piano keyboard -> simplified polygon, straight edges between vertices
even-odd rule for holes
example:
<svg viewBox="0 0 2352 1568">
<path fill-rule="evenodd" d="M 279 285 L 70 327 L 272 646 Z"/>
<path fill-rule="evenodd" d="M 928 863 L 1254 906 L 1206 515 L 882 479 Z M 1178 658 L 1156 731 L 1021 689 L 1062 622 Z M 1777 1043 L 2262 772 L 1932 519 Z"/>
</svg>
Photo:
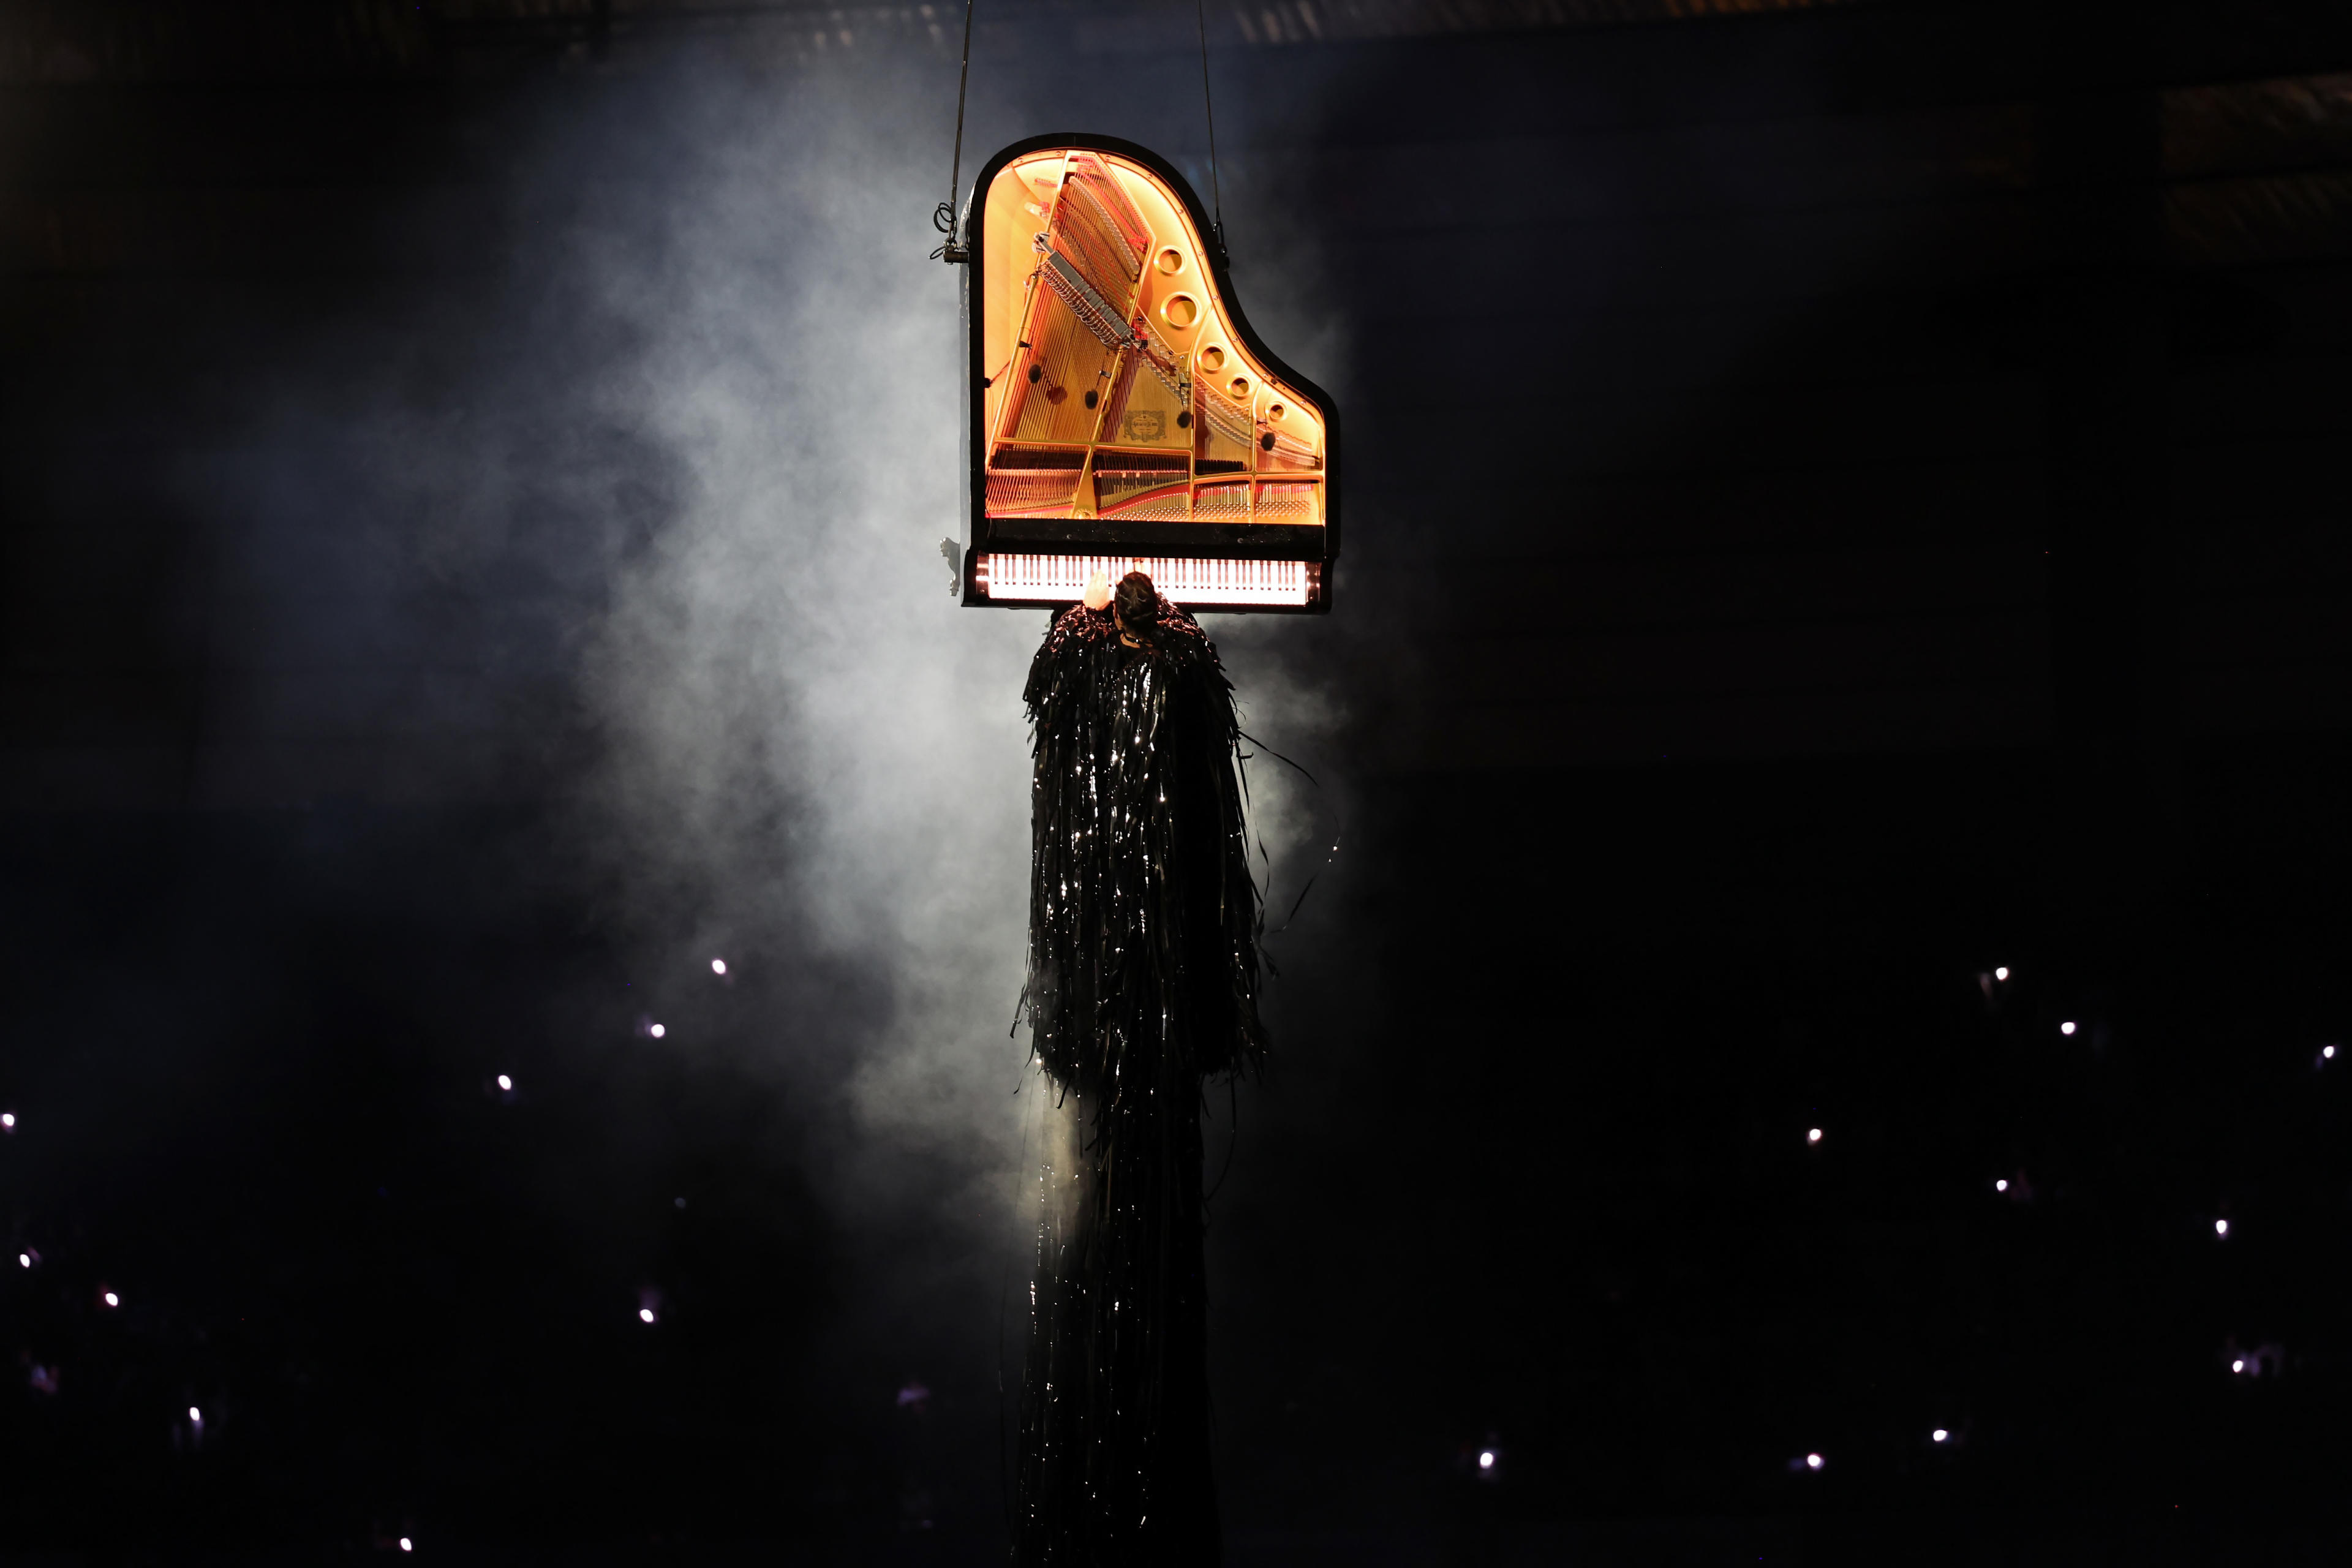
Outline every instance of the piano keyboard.
<svg viewBox="0 0 2352 1568">
<path fill-rule="evenodd" d="M 1191 559 L 990 553 L 981 563 L 978 587 L 988 599 L 997 602 L 1069 603 L 1083 598 L 1090 575 L 1099 570 L 1112 584 L 1130 571 L 1143 571 L 1165 597 L 1182 605 L 1307 605 L 1310 599 L 1310 563 L 1298 561 Z"/>
</svg>

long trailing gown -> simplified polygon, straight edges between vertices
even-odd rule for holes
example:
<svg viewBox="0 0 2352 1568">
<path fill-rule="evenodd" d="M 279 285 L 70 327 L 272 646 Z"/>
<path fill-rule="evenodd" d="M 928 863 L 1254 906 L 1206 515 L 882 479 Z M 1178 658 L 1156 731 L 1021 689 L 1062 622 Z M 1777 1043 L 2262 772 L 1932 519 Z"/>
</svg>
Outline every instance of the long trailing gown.
<svg viewBox="0 0 2352 1568">
<path fill-rule="evenodd" d="M 1160 622 L 1140 649 L 1124 647 L 1111 613 L 1076 606 L 1057 617 L 1034 659 L 1025 695 L 1035 735 L 1029 984 L 1024 1001 L 1036 1055 L 1058 1099 L 1066 1147 L 1043 1163 L 1037 1267 L 1021 1405 L 1013 1562 L 1024 1568 L 1215 1564 L 1220 1553 L 1206 1386 L 1200 1114 L 1204 1079 L 1256 1068 L 1265 1048 L 1256 1007 L 1258 900 L 1245 853 L 1234 700 L 1212 644 L 1194 620 L 1160 598 Z"/>
</svg>

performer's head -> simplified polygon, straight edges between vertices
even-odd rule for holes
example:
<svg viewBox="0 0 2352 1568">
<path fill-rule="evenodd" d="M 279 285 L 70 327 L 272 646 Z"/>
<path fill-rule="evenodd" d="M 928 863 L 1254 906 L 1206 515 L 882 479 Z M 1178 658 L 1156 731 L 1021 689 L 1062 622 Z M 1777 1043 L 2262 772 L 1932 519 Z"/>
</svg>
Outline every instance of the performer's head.
<svg viewBox="0 0 2352 1568">
<path fill-rule="evenodd" d="M 1127 574 L 1118 584 L 1115 600 L 1116 616 L 1121 627 L 1132 636 L 1146 636 L 1157 626 L 1159 597 L 1151 579 L 1139 570 Z"/>
</svg>

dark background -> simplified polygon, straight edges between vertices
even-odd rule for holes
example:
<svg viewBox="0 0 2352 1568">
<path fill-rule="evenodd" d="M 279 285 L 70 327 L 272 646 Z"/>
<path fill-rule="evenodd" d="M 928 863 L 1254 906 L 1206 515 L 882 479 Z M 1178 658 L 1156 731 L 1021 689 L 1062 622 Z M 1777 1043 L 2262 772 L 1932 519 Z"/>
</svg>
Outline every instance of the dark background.
<svg viewBox="0 0 2352 1568">
<path fill-rule="evenodd" d="M 1291 1 L 1209 16 L 1235 283 L 1272 345 L 1337 395 L 1348 424 L 1348 535 L 1329 622 L 1218 622 L 1238 677 L 1320 692 L 1314 828 L 1342 846 L 1277 938 L 1277 1070 L 1242 1094 L 1211 1237 L 1221 1477 L 1236 1563 L 2341 1562 L 2352 1436 L 2352 1057 L 2347 816 L 2352 744 L 2352 22 L 2339 6 Z M 609 352 L 538 268 L 577 206 L 666 185 L 703 88 L 863 108 L 944 174 L 959 15 L 946 7 L 122 3 L 0 9 L 0 331 L 5 331 L 5 665 L 0 667 L 0 1214 L 26 1258 L 0 1284 L 0 1550 L 92 1561 L 440 1555 L 490 1560 L 982 1562 L 1000 1538 L 999 1324 L 1019 1246 L 835 1200 L 822 1173 L 864 1135 L 838 1101 L 892 1004 L 877 969 L 789 925 L 714 988 L 667 903 L 632 905 L 563 824 L 607 737 L 580 696 L 581 626 L 676 515 L 674 458 L 623 451 L 593 497 L 509 516 L 495 547 L 420 559 L 429 508 L 348 464 L 281 540 L 273 495 L 308 483 L 238 423 L 257 385 L 299 387 L 310 441 L 357 417 L 341 365 L 391 365 L 404 407 L 560 403 L 562 364 Z M 1207 168 L 1183 7 L 982 4 L 966 163 L 1033 132 L 1100 128 Z M 381 595 L 335 597 L 310 574 L 383 548 Z M 637 1032 L 649 1010 L 744 1054 L 664 1055 Z M 750 1061 L 777 1029 L 797 1042 L 790 1093 Z M 1277 876 L 1276 924 L 1316 863 Z"/>
</svg>

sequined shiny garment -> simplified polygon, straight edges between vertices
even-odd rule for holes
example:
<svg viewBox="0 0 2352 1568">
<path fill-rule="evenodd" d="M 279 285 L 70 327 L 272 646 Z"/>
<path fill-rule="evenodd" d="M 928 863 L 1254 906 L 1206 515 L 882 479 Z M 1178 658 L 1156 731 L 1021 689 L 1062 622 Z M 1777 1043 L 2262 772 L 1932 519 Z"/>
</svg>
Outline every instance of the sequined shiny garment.
<svg viewBox="0 0 2352 1568">
<path fill-rule="evenodd" d="M 1014 1562 L 1025 1568 L 1215 1563 L 1220 1542 L 1209 1452 L 1201 1200 L 1201 1095 L 1207 1078 L 1255 1068 L 1265 1047 L 1256 1011 L 1258 900 L 1246 861 L 1233 695 L 1206 635 L 1163 598 L 1160 623 L 1141 648 L 1125 647 L 1110 614 L 1076 607 L 1058 617 L 1034 663 L 1026 695 L 1035 733 L 1030 971 L 1024 1007 L 1038 1059 L 1058 1093 L 1066 1148 L 1049 1156 L 1040 1178 L 1039 1252 L 1021 1409 Z"/>
</svg>

